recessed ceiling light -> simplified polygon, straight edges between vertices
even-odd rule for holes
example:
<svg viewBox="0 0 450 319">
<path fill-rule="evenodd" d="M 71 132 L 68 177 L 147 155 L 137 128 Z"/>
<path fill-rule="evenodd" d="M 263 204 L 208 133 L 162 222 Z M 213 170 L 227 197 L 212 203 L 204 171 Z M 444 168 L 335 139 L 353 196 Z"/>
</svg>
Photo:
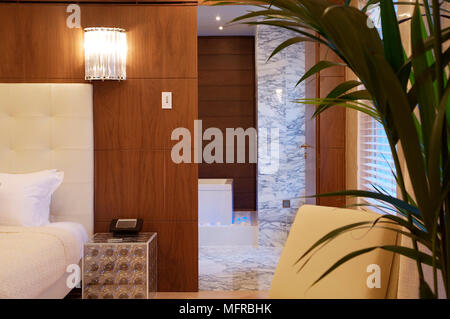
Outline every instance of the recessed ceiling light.
<svg viewBox="0 0 450 319">
<path fill-rule="evenodd" d="M 219 26 L 219 30 L 223 30 L 223 26 Z"/>
<path fill-rule="evenodd" d="M 221 19 L 221 17 L 220 16 L 216 16 L 215 20 L 216 18 L 216 21 L 220 21 Z"/>
</svg>

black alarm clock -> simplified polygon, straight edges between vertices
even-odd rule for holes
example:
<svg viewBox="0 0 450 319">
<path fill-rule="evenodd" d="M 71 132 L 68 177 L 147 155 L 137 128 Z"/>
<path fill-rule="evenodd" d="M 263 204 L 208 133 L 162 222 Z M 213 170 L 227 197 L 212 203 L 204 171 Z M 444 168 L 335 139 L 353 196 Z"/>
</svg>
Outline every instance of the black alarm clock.
<svg viewBox="0 0 450 319">
<path fill-rule="evenodd" d="M 116 236 L 130 236 L 137 235 L 141 231 L 143 222 L 142 219 L 113 219 L 110 224 L 110 232 L 111 232 Z"/>
</svg>

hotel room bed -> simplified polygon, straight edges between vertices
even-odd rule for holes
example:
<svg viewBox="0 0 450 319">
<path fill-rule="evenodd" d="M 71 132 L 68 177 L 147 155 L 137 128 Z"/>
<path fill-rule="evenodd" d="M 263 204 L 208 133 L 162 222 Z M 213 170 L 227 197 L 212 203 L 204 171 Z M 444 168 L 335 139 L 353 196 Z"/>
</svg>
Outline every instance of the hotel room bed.
<svg viewBox="0 0 450 319">
<path fill-rule="evenodd" d="M 0 269 L 0 298 L 38 298 L 58 281 L 65 280 L 60 284 L 63 288 L 67 276 L 66 267 L 71 264 L 78 264 L 81 258 L 83 243 L 88 239 L 88 235 L 81 224 L 69 222 L 59 222 L 40 227 L 30 227 L 0 226 L 0 252 L 1 256 Z"/>
<path fill-rule="evenodd" d="M 0 298 L 63 298 L 70 290 L 66 284 L 67 277 L 66 266 L 72 264 L 79 264 L 83 240 L 93 233 L 93 178 L 94 174 L 93 133 L 93 93 L 91 84 L 69 83 L 0 83 L 0 173 L 19 174 L 55 169 L 64 173 L 64 179 L 51 198 L 49 225 L 41 227 L 21 227 L 0 225 Z"/>
</svg>

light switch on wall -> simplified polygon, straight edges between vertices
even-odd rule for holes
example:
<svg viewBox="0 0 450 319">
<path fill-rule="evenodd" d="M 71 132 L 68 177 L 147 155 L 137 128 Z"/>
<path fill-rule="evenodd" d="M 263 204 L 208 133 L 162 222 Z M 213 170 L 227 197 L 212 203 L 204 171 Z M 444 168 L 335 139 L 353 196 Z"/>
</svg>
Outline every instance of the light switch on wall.
<svg viewBox="0 0 450 319">
<path fill-rule="evenodd" d="M 162 92 L 162 109 L 172 109 L 172 92 Z"/>
</svg>

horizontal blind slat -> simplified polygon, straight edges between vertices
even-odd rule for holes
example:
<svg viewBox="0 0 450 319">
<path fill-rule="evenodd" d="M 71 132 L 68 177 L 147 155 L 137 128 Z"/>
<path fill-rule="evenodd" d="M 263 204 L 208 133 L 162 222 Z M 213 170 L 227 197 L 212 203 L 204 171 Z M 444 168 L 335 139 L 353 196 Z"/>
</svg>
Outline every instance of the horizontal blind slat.
<svg viewBox="0 0 450 319">
<path fill-rule="evenodd" d="M 391 185 L 382 183 L 376 183 L 376 180 L 372 179 L 374 178 L 365 177 L 361 177 L 361 179 L 366 181 L 366 183 L 363 183 L 362 186 L 363 186 L 365 190 L 373 191 L 377 190 L 372 186 L 374 185 L 380 189 L 386 191 L 388 191 L 389 195 L 393 196 L 392 195 L 390 192 L 394 192 L 397 190 L 396 189 L 395 185 Z"/>
<path fill-rule="evenodd" d="M 377 162 L 371 161 L 373 162 L 363 163 L 361 165 L 368 167 L 377 169 L 382 170 L 389 173 L 389 176 L 391 176 L 393 168 L 392 170 L 391 167 L 387 167 L 382 165 L 377 164 Z"/>
<path fill-rule="evenodd" d="M 359 176 L 360 182 L 360 187 L 365 190 L 375 191 L 373 185 L 388 193 L 392 196 L 396 196 L 396 191 L 397 187 L 395 178 L 392 173 L 395 169 L 390 149 L 390 146 L 383 127 L 381 124 L 366 114 L 359 114 L 359 168 L 360 172 Z"/>
<path fill-rule="evenodd" d="M 363 159 L 369 161 L 367 162 L 378 161 L 382 160 L 385 163 L 391 164 L 391 166 L 392 168 L 394 164 L 393 160 L 387 159 L 381 159 L 376 157 L 370 156 L 360 156 L 360 160 Z"/>
</svg>

